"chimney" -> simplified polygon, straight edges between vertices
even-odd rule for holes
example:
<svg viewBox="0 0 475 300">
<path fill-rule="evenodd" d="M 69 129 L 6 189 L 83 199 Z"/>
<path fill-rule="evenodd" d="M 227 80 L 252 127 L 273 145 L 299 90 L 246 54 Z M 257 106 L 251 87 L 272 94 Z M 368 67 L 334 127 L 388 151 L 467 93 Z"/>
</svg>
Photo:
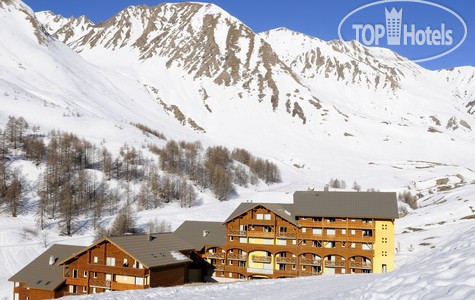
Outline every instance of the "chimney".
<svg viewBox="0 0 475 300">
<path fill-rule="evenodd" d="M 152 241 L 153 237 L 152 239 L 152 234 L 149 232 L 147 235 L 147 237 L 148 241 Z"/>
<path fill-rule="evenodd" d="M 54 265 L 54 264 L 56 260 L 54 256 L 52 254 L 49 259 L 49 264 L 50 266 Z"/>
<path fill-rule="evenodd" d="M 209 234 L 209 230 L 203 230 L 203 237 L 205 237 Z"/>
</svg>

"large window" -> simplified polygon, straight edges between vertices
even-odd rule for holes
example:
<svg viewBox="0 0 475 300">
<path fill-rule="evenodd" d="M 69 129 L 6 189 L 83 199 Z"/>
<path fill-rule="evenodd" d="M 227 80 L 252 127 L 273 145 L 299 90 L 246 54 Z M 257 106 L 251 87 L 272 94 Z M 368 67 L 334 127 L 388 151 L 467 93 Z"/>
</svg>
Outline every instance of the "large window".
<svg viewBox="0 0 475 300">
<path fill-rule="evenodd" d="M 70 285 L 69 288 L 69 292 L 71 293 L 75 293 L 73 294 L 77 293 L 77 286 L 73 285 Z"/>
<path fill-rule="evenodd" d="M 336 230 L 331 228 L 327 228 L 329 229 L 326 229 L 327 235 L 335 235 Z"/>
<path fill-rule="evenodd" d="M 260 213 L 256 214 L 256 219 L 261 220 L 265 219 L 264 218 L 264 215 L 262 214 L 258 214 Z"/>
<path fill-rule="evenodd" d="M 78 278 L 78 270 L 77 269 L 73 269 L 73 273 L 71 274 L 73 274 L 73 278 Z"/>
<path fill-rule="evenodd" d="M 264 217 L 265 220 L 271 220 L 271 214 L 265 214 Z"/>
<path fill-rule="evenodd" d="M 95 255 L 93 261 L 96 265 L 98 262 L 98 257 L 96 256 Z"/>
<path fill-rule="evenodd" d="M 322 228 L 313 228 L 312 231 L 313 234 L 316 235 L 321 235 L 322 233 Z"/>
<path fill-rule="evenodd" d="M 115 266 L 115 258 L 113 257 L 107 257 L 106 260 L 106 265 L 109 266 Z"/>
</svg>

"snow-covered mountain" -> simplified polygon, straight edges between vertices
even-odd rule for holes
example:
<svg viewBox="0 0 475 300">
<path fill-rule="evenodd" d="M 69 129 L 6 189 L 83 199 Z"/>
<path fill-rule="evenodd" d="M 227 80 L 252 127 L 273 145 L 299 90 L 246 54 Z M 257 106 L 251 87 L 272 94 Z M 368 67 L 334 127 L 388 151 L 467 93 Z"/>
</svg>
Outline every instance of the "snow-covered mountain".
<svg viewBox="0 0 475 300">
<path fill-rule="evenodd" d="M 278 164 L 282 172 L 282 184 L 241 189 L 233 201 L 221 203 L 204 193 L 202 207 L 186 210 L 172 206 L 141 214 L 142 219 L 173 214 L 172 224 L 175 228 L 183 219 L 203 219 L 202 210 L 206 209 L 208 218 L 220 220 L 241 201 L 252 199 L 263 201 L 286 201 L 294 190 L 311 187 L 322 188 L 331 177 L 343 179 L 350 183 L 356 180 L 365 188 L 397 191 L 409 187 L 428 199 L 438 196 L 438 179 L 448 179 L 445 188 L 470 188 L 475 178 L 475 67 L 466 67 L 436 71 L 427 70 L 387 49 L 365 47 L 355 42 L 325 41 L 283 28 L 257 34 L 239 20 L 213 4 L 191 3 L 163 4 L 155 7 L 141 6 L 129 7 L 108 20 L 95 25 L 86 17 L 66 18 L 51 12 L 34 12 L 19 0 L 1 0 L 0 8 L 0 126 L 5 125 L 9 115 L 22 116 L 30 123 L 41 126 L 43 133 L 54 128 L 69 131 L 116 152 L 125 143 L 139 148 L 149 143 L 163 145 L 164 141 L 145 134 L 130 124 L 139 122 L 159 131 L 176 140 L 201 141 L 205 146 L 221 144 L 230 147 L 243 147 Z M 8 266 L 9 276 L 42 250 L 37 240 L 21 248 L 19 224 L 26 228 L 34 225 L 30 214 L 18 222 L 2 217 L 0 236 L 1 263 Z M 468 203 L 457 201 L 455 189 L 444 193 L 450 203 L 468 209 Z M 28 165 L 28 177 L 34 185 L 38 171 L 34 165 Z M 85 244 L 90 241 L 90 232 L 75 240 Z M 0 293 L 10 296 L 9 286 L 2 283 Z M 451 211 L 448 205 L 424 213 Z M 419 224 L 414 216 L 406 223 L 404 228 Z M 458 228 L 447 227 L 447 237 Z M 407 239 L 400 230 L 400 239 Z"/>
</svg>

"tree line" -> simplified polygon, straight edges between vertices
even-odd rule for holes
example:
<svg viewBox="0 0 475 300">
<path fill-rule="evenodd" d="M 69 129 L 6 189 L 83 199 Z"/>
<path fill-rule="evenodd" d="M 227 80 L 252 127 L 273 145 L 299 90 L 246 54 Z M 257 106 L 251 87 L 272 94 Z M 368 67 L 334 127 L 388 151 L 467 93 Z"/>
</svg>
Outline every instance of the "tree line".
<svg viewBox="0 0 475 300">
<path fill-rule="evenodd" d="M 34 190 L 37 200 L 35 214 L 38 228 L 43 229 L 53 222 L 58 223 L 61 234 L 71 235 L 81 229 L 80 219 L 90 219 L 94 229 L 103 231 L 99 225 L 104 216 L 116 216 L 111 233 L 118 234 L 134 231 L 134 210 L 144 210 L 157 208 L 165 203 L 176 202 L 183 207 L 191 207 L 198 201 L 197 189 L 202 192 L 208 188 L 218 200 L 225 200 L 235 193 L 235 185 L 244 187 L 257 184 L 259 179 L 268 184 L 280 182 L 280 172 L 275 164 L 252 155 L 245 149 L 235 149 L 231 152 L 224 146 L 211 146 L 204 149 L 200 142 L 192 142 L 169 140 L 162 134 L 142 124 L 133 124 L 145 134 L 151 134 L 167 141 L 163 148 L 153 144 L 147 145 L 152 155 L 147 155 L 140 149 L 124 144 L 117 155 L 113 155 L 105 147 L 96 145 L 71 133 L 54 130 L 44 135 L 39 134 L 39 127 L 30 127 L 23 118 L 10 117 L 4 130 L 0 130 L 0 208 L 15 217 L 24 209 L 24 197 L 27 185 L 21 170 L 12 168 L 11 164 L 17 160 L 27 160 L 40 167 L 42 171 Z"/>
</svg>

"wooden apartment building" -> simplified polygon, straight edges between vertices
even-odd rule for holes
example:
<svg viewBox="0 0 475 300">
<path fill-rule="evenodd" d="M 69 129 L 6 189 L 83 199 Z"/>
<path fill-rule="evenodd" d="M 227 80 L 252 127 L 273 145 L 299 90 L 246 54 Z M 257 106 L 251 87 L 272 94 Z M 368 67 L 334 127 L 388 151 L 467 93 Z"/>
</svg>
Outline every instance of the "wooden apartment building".
<svg viewBox="0 0 475 300">
<path fill-rule="evenodd" d="M 181 285 L 189 282 L 262 278 L 277 278 L 326 274 L 381 273 L 392 271 L 394 267 L 394 221 L 398 216 L 396 193 L 334 192 L 321 192 L 308 191 L 294 193 L 294 202 L 290 204 L 245 202 L 240 204 L 224 223 L 216 222 L 186 221 L 174 233 L 107 237 L 88 247 L 61 245 L 54 245 L 8 280 L 14 283 L 13 298 L 23 300 L 50 299 L 70 295 L 88 294 L 121 290 L 144 289 L 152 287 Z"/>
<path fill-rule="evenodd" d="M 62 245 L 54 245 L 28 265 L 8 280 L 14 282 L 13 299 L 28 300 L 58 298 L 62 296 L 88 294 L 121 290 L 144 289 L 152 287 L 181 285 L 189 282 L 189 268 L 194 247 L 173 234 L 167 234 L 138 235 L 107 237 L 95 243 L 89 247 Z"/>
<path fill-rule="evenodd" d="M 398 216 L 396 193 L 338 192 L 321 192 L 307 191 L 294 193 L 294 204 L 260 203 L 243 203 L 225 220 L 226 234 L 225 242 L 220 245 L 206 245 L 203 255 L 213 267 L 215 277 L 238 279 L 267 278 L 276 278 L 328 274 L 373 273 L 382 273 L 392 271 L 394 267 L 394 221 Z"/>
</svg>

